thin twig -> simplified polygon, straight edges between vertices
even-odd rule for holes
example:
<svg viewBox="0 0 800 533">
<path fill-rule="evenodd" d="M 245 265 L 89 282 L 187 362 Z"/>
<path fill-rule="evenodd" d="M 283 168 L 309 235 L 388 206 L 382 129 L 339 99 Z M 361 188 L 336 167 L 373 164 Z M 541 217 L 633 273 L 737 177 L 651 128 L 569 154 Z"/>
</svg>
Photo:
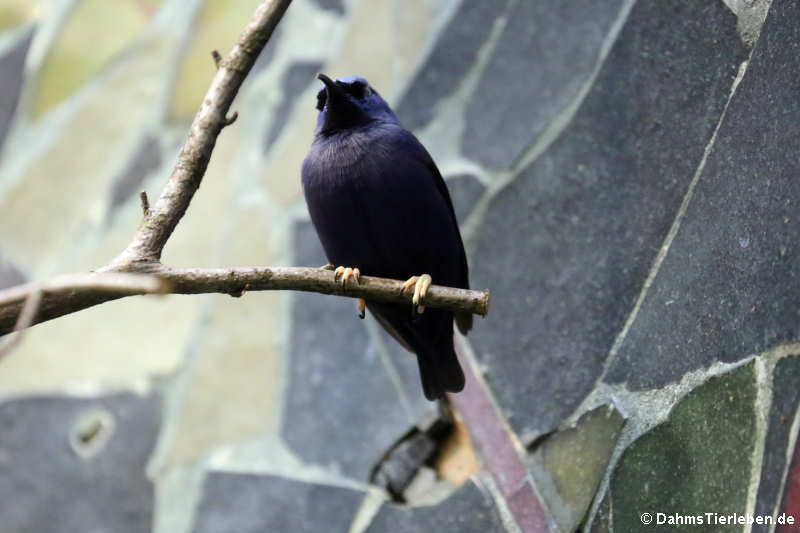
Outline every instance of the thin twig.
<svg viewBox="0 0 800 533">
<path fill-rule="evenodd" d="M 191 125 L 187 139 L 179 155 L 168 182 L 155 204 L 150 208 L 149 215 L 139 228 L 130 244 L 112 263 L 117 266 L 143 261 L 158 261 L 165 245 L 178 223 L 185 213 L 204 175 L 219 133 L 228 123 L 227 112 L 240 87 L 288 6 L 292 0 L 272 0 L 261 3 L 230 53 L 225 59 L 219 62 L 219 67 L 203 100 L 202 104 Z"/>
<path fill-rule="evenodd" d="M 222 127 L 226 127 L 231 125 L 237 120 L 238 116 L 238 111 L 235 111 L 233 114 L 225 118 L 225 120 Z"/>
<path fill-rule="evenodd" d="M 0 346 L 0 361 L 17 346 L 21 341 L 26 329 L 33 324 L 41 302 L 42 296 L 42 292 L 39 288 L 31 292 L 25 300 L 23 306 L 13 330 L 17 334 L 14 334 Z"/>
<path fill-rule="evenodd" d="M 148 216 L 150 208 L 149 204 L 149 200 L 146 191 L 140 191 L 140 200 L 143 213 L 144 217 Z"/>
<path fill-rule="evenodd" d="M 211 50 L 211 55 L 217 69 L 219 69 L 222 62 L 222 57 L 218 51 L 216 50 Z"/>
</svg>

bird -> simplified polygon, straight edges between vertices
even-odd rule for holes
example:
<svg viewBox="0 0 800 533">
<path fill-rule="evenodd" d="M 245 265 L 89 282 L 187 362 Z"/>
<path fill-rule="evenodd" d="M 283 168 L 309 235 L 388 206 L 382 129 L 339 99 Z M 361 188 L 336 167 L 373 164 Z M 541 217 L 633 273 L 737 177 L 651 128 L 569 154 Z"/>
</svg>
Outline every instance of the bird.
<svg viewBox="0 0 800 533">
<path fill-rule="evenodd" d="M 331 266 L 336 266 L 333 278 L 343 284 L 358 283 L 360 275 L 406 280 L 403 291 L 414 290 L 411 305 L 358 300 L 358 309 L 363 319 L 365 306 L 384 329 L 406 349 L 416 354 L 424 396 L 431 401 L 442 398 L 446 392 L 459 392 L 464 389 L 465 378 L 454 349 L 454 319 L 459 330 L 465 335 L 472 327 L 471 313 L 425 308 L 424 301 L 430 283 L 469 289 L 467 258 L 448 188 L 431 155 L 414 135 L 403 126 L 388 104 L 363 77 L 349 76 L 333 79 L 324 74 L 318 74 L 322 85 L 317 94 L 317 122 L 311 146 L 302 164 L 301 177 L 303 191 L 310 217 Z"/>
</svg>

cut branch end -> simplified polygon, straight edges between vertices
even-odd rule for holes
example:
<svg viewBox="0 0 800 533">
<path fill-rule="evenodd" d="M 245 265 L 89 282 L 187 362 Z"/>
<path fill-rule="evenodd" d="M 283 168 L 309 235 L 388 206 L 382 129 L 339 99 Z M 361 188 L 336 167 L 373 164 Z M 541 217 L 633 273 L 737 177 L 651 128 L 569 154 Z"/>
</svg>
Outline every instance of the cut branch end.
<svg viewBox="0 0 800 533">
<path fill-rule="evenodd" d="M 236 111 L 230 116 L 225 118 L 224 122 L 223 123 L 223 128 L 229 126 L 235 122 L 237 120 L 238 116 L 238 112 Z"/>
<path fill-rule="evenodd" d="M 140 192 L 140 198 L 142 210 L 144 217 L 148 217 L 150 210 L 150 206 L 148 196 L 145 190 Z"/>
</svg>

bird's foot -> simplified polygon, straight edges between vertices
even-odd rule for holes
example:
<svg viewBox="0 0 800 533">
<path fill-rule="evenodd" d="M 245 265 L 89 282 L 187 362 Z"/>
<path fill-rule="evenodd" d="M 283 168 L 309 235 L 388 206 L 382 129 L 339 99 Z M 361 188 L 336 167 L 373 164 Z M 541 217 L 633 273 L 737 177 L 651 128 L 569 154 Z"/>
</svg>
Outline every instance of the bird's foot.
<svg viewBox="0 0 800 533">
<path fill-rule="evenodd" d="M 334 278 L 337 282 L 340 276 L 342 285 L 344 287 L 349 280 L 353 279 L 357 285 L 360 279 L 360 270 L 357 268 L 353 268 L 340 266 L 335 269 L 331 268 L 334 272 Z M 357 302 L 358 315 L 360 319 L 365 319 L 366 300 L 358 297 Z"/>
<path fill-rule="evenodd" d="M 334 271 L 334 280 L 337 281 L 341 276 L 341 281 L 343 288 L 350 279 L 354 279 L 356 284 L 360 283 L 359 282 L 360 274 L 360 270 L 357 268 L 338 266 Z"/>
<path fill-rule="evenodd" d="M 420 314 L 424 313 L 425 307 L 422 303 L 432 282 L 432 277 L 428 274 L 423 274 L 420 276 L 413 276 L 403 283 L 403 292 L 408 292 L 413 285 L 414 291 L 412 303 L 417 313 Z"/>
<path fill-rule="evenodd" d="M 335 269 L 335 267 L 333 264 L 329 263 L 328 263 L 322 266 L 318 268 L 321 270 L 332 271 L 336 270 Z"/>
</svg>

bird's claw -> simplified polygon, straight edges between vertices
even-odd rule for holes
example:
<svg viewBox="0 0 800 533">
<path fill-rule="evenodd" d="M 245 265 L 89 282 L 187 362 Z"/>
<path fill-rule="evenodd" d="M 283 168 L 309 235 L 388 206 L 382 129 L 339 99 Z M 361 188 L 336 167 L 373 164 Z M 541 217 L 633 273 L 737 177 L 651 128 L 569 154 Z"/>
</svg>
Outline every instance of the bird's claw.
<svg viewBox="0 0 800 533">
<path fill-rule="evenodd" d="M 426 296 L 429 288 L 432 283 L 432 277 L 428 274 L 423 274 L 420 276 L 413 276 L 403 283 L 403 292 L 408 292 L 413 285 L 414 289 L 414 293 L 412 299 L 412 303 L 417 313 L 420 314 L 424 313 L 425 306 L 421 304 Z"/>
<path fill-rule="evenodd" d="M 360 279 L 360 270 L 357 268 L 338 266 L 334 271 L 334 280 L 337 281 L 341 275 L 342 287 L 345 287 L 347 282 L 351 279 L 354 279 L 356 284 L 358 284 Z"/>
<path fill-rule="evenodd" d="M 360 271 L 358 268 L 354 268 L 341 266 L 334 268 L 332 264 L 330 270 L 334 270 L 334 280 L 338 281 L 341 276 L 341 285 L 344 288 L 349 280 L 353 279 L 357 285 L 360 283 Z M 358 315 L 360 319 L 365 319 L 366 300 L 358 297 L 357 302 Z"/>
</svg>

